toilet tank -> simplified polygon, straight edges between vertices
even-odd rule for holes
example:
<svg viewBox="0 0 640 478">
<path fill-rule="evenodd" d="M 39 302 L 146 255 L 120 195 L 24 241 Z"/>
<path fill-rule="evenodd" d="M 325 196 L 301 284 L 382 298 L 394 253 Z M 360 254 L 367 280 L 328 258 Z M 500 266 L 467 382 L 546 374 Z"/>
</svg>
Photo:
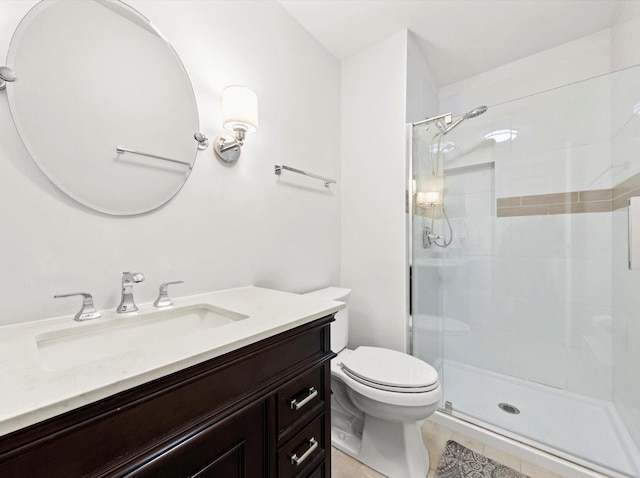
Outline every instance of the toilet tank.
<svg viewBox="0 0 640 478">
<path fill-rule="evenodd" d="M 335 322 L 331 323 L 331 349 L 336 353 L 347 347 L 348 339 L 348 329 L 349 325 L 348 314 L 348 305 L 347 308 L 338 311 L 335 316 Z M 330 287 L 307 293 L 306 295 L 329 300 L 347 302 L 351 291 L 350 289 L 333 287 Z"/>
</svg>

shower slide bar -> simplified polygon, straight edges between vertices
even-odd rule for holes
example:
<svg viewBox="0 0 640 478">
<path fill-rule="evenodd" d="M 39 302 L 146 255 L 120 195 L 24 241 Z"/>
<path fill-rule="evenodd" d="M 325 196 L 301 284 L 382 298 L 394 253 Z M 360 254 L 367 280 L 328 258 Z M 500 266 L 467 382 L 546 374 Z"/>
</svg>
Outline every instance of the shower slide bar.
<svg viewBox="0 0 640 478">
<path fill-rule="evenodd" d="M 324 186 L 328 188 L 330 184 L 337 184 L 336 180 L 310 173 L 294 168 L 284 165 L 275 165 L 275 174 L 279 176 L 282 172 L 282 170 L 285 170 L 310 177 L 316 179 L 320 180 L 324 182 Z"/>
<path fill-rule="evenodd" d="M 121 147 L 116 147 L 116 152 L 119 154 L 129 153 L 153 158 L 174 163 L 185 165 L 192 169 L 192 164 L 188 162 L 173 159 L 169 158 L 148 153 L 142 152 L 127 148 Z"/>
<path fill-rule="evenodd" d="M 412 126 L 417 126 L 423 124 L 439 121 L 444 121 L 445 125 L 452 123 L 452 113 L 448 113 L 429 118 L 416 122 L 412 123 Z"/>
</svg>

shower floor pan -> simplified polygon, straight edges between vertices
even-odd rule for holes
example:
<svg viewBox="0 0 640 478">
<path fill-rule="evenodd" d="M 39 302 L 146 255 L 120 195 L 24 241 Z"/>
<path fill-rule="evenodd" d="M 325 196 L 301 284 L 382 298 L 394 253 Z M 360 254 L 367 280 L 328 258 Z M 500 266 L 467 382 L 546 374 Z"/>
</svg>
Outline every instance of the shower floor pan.
<svg viewBox="0 0 640 478">
<path fill-rule="evenodd" d="M 454 413 L 474 418 L 518 435 L 545 451 L 585 466 L 591 463 L 633 477 L 640 476 L 640 454 L 612 403 L 594 399 L 535 383 L 452 361 L 444 361 L 444 399 L 452 403 Z M 505 403 L 517 408 L 520 413 L 508 413 L 499 407 L 499 403 Z"/>
</svg>

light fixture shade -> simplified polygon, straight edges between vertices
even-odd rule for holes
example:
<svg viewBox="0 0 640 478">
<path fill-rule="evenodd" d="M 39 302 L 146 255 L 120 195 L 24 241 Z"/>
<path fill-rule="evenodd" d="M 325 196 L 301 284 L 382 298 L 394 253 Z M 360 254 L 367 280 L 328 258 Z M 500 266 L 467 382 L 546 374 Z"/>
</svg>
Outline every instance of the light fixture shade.
<svg viewBox="0 0 640 478">
<path fill-rule="evenodd" d="M 428 191 L 426 192 L 418 192 L 416 198 L 416 203 L 420 206 L 431 206 L 435 204 L 439 204 L 441 202 L 440 195 L 439 191 Z"/>
<path fill-rule="evenodd" d="M 223 124 L 226 130 L 233 131 L 237 128 L 245 129 L 250 133 L 256 132 L 258 126 L 258 99 L 256 93 L 246 87 L 233 85 L 225 88 L 223 92 L 222 104 Z"/>
</svg>

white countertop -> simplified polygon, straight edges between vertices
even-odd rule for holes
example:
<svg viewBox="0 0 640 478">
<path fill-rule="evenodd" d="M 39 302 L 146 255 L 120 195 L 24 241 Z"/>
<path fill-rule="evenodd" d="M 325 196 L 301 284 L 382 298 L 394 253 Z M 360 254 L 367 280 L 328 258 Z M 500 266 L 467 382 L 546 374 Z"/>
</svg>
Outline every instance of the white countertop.
<svg viewBox="0 0 640 478">
<path fill-rule="evenodd" d="M 114 309 L 102 311 L 102 318 L 81 322 L 74 321 L 72 316 L 62 317 L 0 327 L 0 436 L 213 358 L 333 313 L 345 307 L 345 303 L 256 287 L 245 287 L 174 299 L 173 309 L 200 304 L 226 309 L 249 317 L 232 323 L 159 342 L 150 337 L 150 342 L 113 356 L 89 361 L 79 355 L 71 367 L 59 370 L 49 370 L 42 362 L 37 340 L 42 334 L 53 335 L 69 331 L 74 334 L 99 322 L 116 325 L 133 317 L 160 310 L 151 304 L 139 305 L 139 312 L 118 315 Z"/>
</svg>

